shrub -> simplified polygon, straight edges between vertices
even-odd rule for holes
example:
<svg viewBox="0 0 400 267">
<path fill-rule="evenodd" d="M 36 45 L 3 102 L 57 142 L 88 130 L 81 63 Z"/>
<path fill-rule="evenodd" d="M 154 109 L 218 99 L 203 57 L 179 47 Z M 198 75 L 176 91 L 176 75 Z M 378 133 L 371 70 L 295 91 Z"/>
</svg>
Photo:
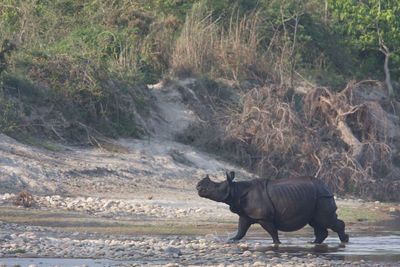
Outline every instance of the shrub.
<svg viewBox="0 0 400 267">
<path fill-rule="evenodd" d="M 34 199 L 32 194 L 26 191 L 23 191 L 14 196 L 12 199 L 15 205 L 26 207 L 32 207 L 35 203 Z"/>
</svg>

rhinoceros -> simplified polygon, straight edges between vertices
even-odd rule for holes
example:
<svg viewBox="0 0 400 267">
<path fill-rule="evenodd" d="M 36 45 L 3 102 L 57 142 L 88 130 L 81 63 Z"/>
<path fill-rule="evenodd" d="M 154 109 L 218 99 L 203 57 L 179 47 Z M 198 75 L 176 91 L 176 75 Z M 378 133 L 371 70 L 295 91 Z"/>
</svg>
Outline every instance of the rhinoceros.
<svg viewBox="0 0 400 267">
<path fill-rule="evenodd" d="M 226 172 L 227 179 L 222 182 L 214 182 L 207 176 L 197 183 L 197 188 L 199 196 L 219 202 L 225 203 L 229 205 L 232 212 L 239 215 L 238 231 L 236 235 L 230 240 L 235 241 L 242 239 L 251 225 L 257 223 L 261 225 L 271 236 L 274 244 L 279 244 L 278 230 L 288 232 L 298 230 L 308 224 L 313 227 L 315 236 L 313 243 L 322 243 L 328 235 L 328 228 L 337 233 L 341 242 L 349 242 L 349 237 L 345 232 L 345 225 L 343 221 L 337 218 L 336 212 L 337 208 L 333 195 L 325 185 L 320 181 L 312 177 L 302 177 L 274 180 L 270 180 L 261 178 L 248 181 L 232 182 L 235 176 L 234 172 Z"/>
</svg>

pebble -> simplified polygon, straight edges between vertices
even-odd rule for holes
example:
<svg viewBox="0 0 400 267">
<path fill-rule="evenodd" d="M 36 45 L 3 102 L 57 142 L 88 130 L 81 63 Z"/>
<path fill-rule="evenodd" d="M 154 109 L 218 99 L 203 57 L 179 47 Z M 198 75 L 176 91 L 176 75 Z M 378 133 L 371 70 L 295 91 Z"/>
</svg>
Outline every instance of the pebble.
<svg viewBox="0 0 400 267">
<path fill-rule="evenodd" d="M 165 251 L 166 253 L 180 256 L 181 254 L 182 256 L 182 253 L 180 249 L 173 247 L 169 246 Z"/>
<path fill-rule="evenodd" d="M 251 256 L 253 254 L 249 251 L 245 251 L 242 255 L 242 256 L 247 257 Z"/>
<path fill-rule="evenodd" d="M 259 251 L 255 251 L 257 252 L 254 252 L 252 256 L 256 257 L 260 257 L 265 256 L 265 253 Z"/>
<path fill-rule="evenodd" d="M 17 249 L 24 252 L 23 257 L 27 256 L 34 258 L 48 257 L 57 258 L 89 258 L 131 261 L 138 265 L 142 265 L 145 261 L 149 266 L 158 265 L 162 261 L 164 266 L 275 266 L 302 266 L 306 267 L 317 266 L 351 266 L 355 264 L 371 266 L 375 264 L 361 261 L 355 262 L 347 262 L 323 258 L 320 254 L 308 254 L 294 257 L 291 253 L 268 250 L 276 247 L 270 247 L 265 244 L 238 243 L 226 244 L 226 239 L 214 234 L 187 237 L 181 236 L 143 236 L 96 234 L 67 231 L 44 227 L 21 225 L 0 221 L 0 257 L 9 257 L 20 256 L 11 253 Z M 176 218 L 180 216 L 203 216 L 210 211 L 206 208 L 174 208 L 147 201 L 143 203 L 136 203 L 125 200 L 102 199 L 93 197 L 83 198 L 62 197 L 64 196 L 34 196 L 39 207 L 48 208 L 67 209 L 85 212 L 89 210 L 95 215 L 99 216 L 150 215 L 154 217 L 161 217 L 172 216 Z M 10 195 L 0 195 L 0 200 Z M 6 266 L 0 262 L 0 267 Z"/>
<path fill-rule="evenodd" d="M 249 249 L 250 245 L 251 244 L 244 243 L 242 244 L 240 244 L 238 245 L 241 250 L 245 251 Z"/>
<path fill-rule="evenodd" d="M 72 211 L 80 211 L 89 212 L 90 214 L 103 216 L 107 217 L 112 216 L 123 216 L 144 215 L 161 218 L 179 218 L 196 215 L 209 214 L 211 210 L 206 208 L 201 208 L 195 209 L 191 207 L 179 208 L 168 206 L 162 206 L 155 203 L 148 204 L 134 203 L 124 200 L 103 199 L 90 197 L 86 198 L 78 197 L 79 198 L 64 197 L 57 195 L 53 196 L 34 196 L 36 206 L 43 208 L 54 208 Z M 14 196 L 14 194 L 4 193 L 6 194 L 0 195 L 0 200 L 7 200 Z M 226 210 L 226 214 L 216 215 L 222 217 L 230 213 Z"/>
</svg>

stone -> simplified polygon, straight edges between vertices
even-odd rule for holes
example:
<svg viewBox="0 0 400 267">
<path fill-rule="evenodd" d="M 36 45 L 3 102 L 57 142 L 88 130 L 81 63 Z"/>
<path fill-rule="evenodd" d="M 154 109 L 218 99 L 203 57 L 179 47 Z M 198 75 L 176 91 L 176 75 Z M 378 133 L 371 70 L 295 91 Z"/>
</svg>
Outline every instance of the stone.
<svg viewBox="0 0 400 267">
<path fill-rule="evenodd" d="M 255 251 L 264 252 L 268 250 L 270 248 L 265 246 L 259 245 L 255 245 L 254 249 Z"/>
<path fill-rule="evenodd" d="M 257 251 L 253 253 L 253 256 L 256 257 L 261 257 L 265 256 L 265 253 L 264 253 L 260 251 Z"/>
<path fill-rule="evenodd" d="M 165 251 L 166 253 L 174 255 L 176 254 L 178 256 L 182 255 L 182 254 L 181 250 L 175 247 L 170 246 L 166 248 Z"/>
<path fill-rule="evenodd" d="M 106 209 L 112 207 L 113 206 L 115 202 L 111 200 L 110 200 L 104 203 L 106 204 L 102 205 L 104 206 L 102 207 Z"/>
<path fill-rule="evenodd" d="M 253 254 L 251 252 L 247 250 L 248 251 L 245 251 L 242 255 L 242 256 L 247 257 L 251 256 Z"/>
<path fill-rule="evenodd" d="M 250 244 L 242 243 L 244 244 L 239 244 L 239 248 L 244 251 L 248 250 L 250 246 Z"/>
</svg>

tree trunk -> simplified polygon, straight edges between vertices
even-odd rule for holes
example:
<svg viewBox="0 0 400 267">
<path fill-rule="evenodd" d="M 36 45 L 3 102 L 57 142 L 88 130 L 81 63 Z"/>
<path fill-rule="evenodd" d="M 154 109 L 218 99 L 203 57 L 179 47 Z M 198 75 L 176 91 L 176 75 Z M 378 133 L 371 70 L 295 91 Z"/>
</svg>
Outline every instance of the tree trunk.
<svg viewBox="0 0 400 267">
<path fill-rule="evenodd" d="M 389 64 L 390 53 L 385 52 L 384 54 L 385 56 L 384 66 L 385 78 L 385 82 L 388 89 L 388 93 L 389 97 L 392 97 L 394 94 L 393 87 L 391 81 L 390 73 Z"/>
</svg>

